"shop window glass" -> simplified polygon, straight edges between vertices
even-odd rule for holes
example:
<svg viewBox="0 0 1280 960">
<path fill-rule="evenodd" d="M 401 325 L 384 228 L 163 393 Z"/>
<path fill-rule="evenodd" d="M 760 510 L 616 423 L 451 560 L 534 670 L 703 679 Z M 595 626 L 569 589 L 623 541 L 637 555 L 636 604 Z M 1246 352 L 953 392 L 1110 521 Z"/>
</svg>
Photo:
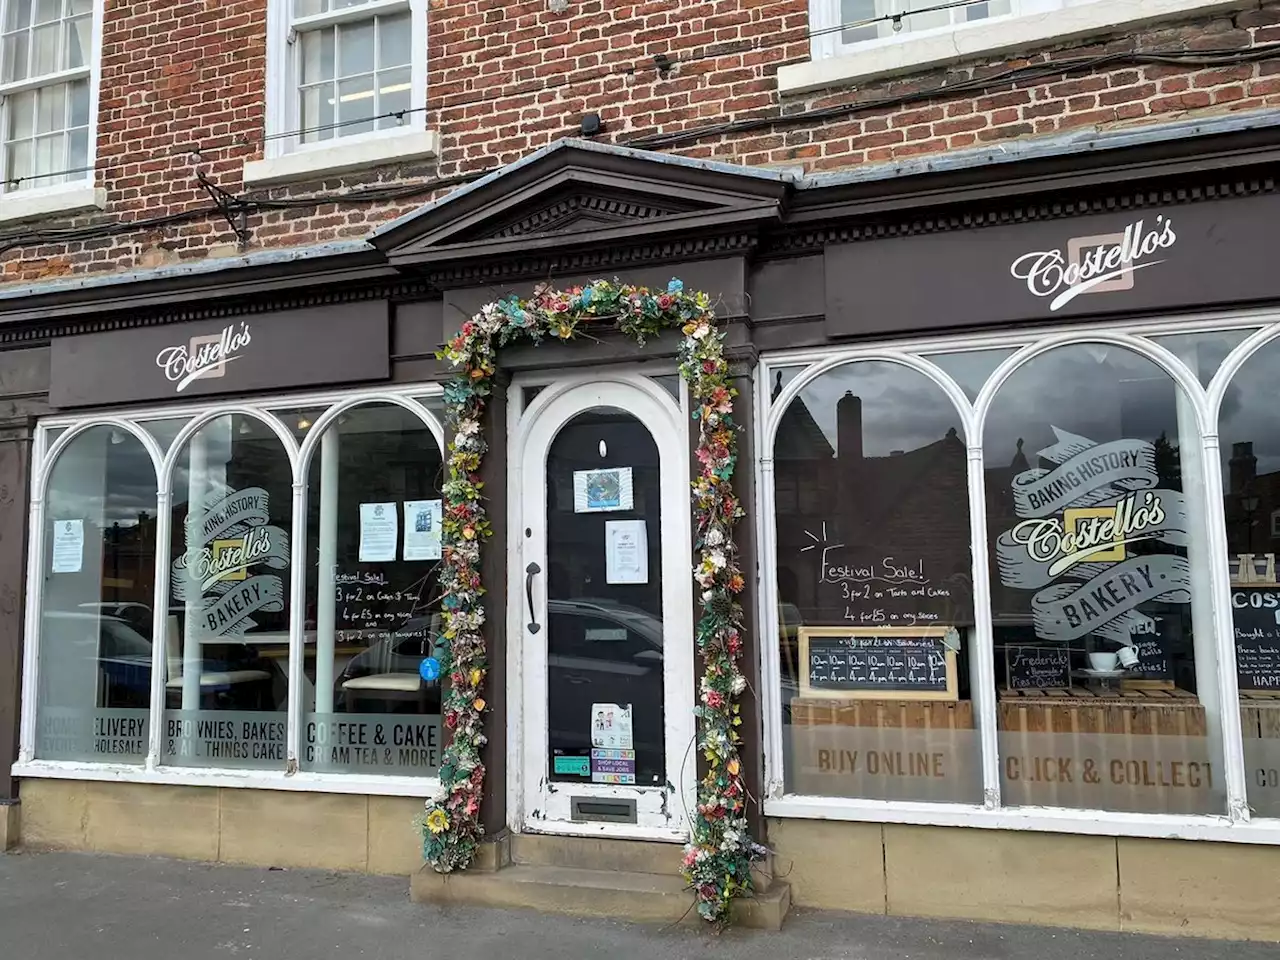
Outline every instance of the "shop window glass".
<svg viewBox="0 0 1280 960">
<path fill-rule="evenodd" d="M 1244 329 L 1176 334 L 1154 337 L 1151 339 L 1180 358 L 1206 388 L 1230 352 L 1256 331 L 1256 327 Z"/>
<path fill-rule="evenodd" d="M 1233 378 L 1224 395 L 1219 420 L 1225 523 L 1231 582 L 1232 607 L 1248 801 L 1256 816 L 1280 817 L 1280 586 L 1277 582 L 1276 557 L 1280 550 L 1280 415 L 1273 403 L 1259 403 L 1257 398 L 1274 396 L 1280 368 L 1280 343 L 1271 342 L 1248 359 Z"/>
<path fill-rule="evenodd" d="M 1137 354 L 1108 344 L 1080 344 L 1052 350 L 1019 368 L 998 390 L 984 427 L 985 490 L 989 530 L 1002 798 L 1006 805 L 1037 805 L 1160 813 L 1222 813 L 1225 807 L 1210 585 L 1215 572 L 1208 568 L 1200 438 L 1190 402 L 1161 368 Z"/>
<path fill-rule="evenodd" d="M 91 428 L 73 439 L 55 462 L 48 484 L 45 518 L 36 756 L 41 759 L 140 763 L 147 752 L 152 661 L 152 611 L 155 567 L 156 477 L 153 463 L 142 444 L 130 434 L 108 426 Z"/>
<path fill-rule="evenodd" d="M 162 451 L 168 451 L 181 431 L 189 421 L 189 417 L 180 417 L 140 421 L 140 425 L 156 440 Z"/>
<path fill-rule="evenodd" d="M 987 381 L 999 366 L 1003 362 L 1016 352 L 1012 349 L 985 350 L 926 355 L 925 358 L 937 365 L 959 385 L 970 401 L 974 401 Z"/>
<path fill-rule="evenodd" d="M 284 769 L 286 761 L 286 711 L 289 668 L 289 606 L 292 473 L 289 458 L 276 434 L 259 420 L 237 414 L 218 417 L 198 430 L 180 451 L 172 480 L 171 601 L 166 624 L 166 705 L 162 762 L 170 765 Z"/>
<path fill-rule="evenodd" d="M 312 457 L 308 473 L 306 551 L 308 565 L 302 769 L 321 772 L 436 776 L 442 746 L 440 665 L 443 653 L 437 571 L 441 553 L 442 459 L 439 445 L 428 427 L 414 414 L 396 405 L 377 404 L 350 409 L 327 427 Z"/>
<path fill-rule="evenodd" d="M 919 372 L 897 364 L 859 361 L 828 371 L 807 385 L 780 416 L 773 449 L 776 511 L 778 608 L 786 788 L 791 793 L 881 799 L 981 802 L 982 780 L 970 678 L 973 619 L 966 447 L 957 410 L 940 387 Z"/>
</svg>

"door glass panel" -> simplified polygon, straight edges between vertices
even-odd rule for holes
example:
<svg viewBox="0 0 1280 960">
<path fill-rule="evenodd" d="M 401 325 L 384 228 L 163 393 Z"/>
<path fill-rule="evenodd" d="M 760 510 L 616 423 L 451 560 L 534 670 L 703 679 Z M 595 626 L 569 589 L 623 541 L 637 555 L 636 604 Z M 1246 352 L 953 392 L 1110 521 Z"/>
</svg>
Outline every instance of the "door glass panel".
<svg viewBox="0 0 1280 960">
<path fill-rule="evenodd" d="M 554 440 L 547 458 L 547 538 L 548 774 L 553 781 L 649 785 L 665 784 L 660 479 L 658 447 L 648 429 L 631 414 L 612 408 L 594 408 L 571 419 Z"/>
</svg>

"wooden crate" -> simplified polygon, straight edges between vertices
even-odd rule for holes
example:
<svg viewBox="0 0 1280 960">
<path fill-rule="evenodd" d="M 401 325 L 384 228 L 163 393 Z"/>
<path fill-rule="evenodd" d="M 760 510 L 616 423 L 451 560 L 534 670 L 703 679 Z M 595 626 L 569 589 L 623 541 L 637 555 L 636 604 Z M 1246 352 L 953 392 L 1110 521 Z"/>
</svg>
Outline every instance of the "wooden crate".
<svg viewBox="0 0 1280 960">
<path fill-rule="evenodd" d="M 1150 689 L 1097 690 L 1081 687 L 1066 689 L 1040 690 L 1011 690 L 1003 688 L 998 691 L 998 730 L 1010 732 L 1076 733 L 1141 735 L 1204 736 L 1207 730 L 1204 709 L 1195 695 L 1187 691 Z"/>
<path fill-rule="evenodd" d="M 1244 739 L 1280 739 L 1280 692 L 1262 691 L 1245 691 L 1240 693 L 1241 707 L 1241 718 Z"/>
</svg>

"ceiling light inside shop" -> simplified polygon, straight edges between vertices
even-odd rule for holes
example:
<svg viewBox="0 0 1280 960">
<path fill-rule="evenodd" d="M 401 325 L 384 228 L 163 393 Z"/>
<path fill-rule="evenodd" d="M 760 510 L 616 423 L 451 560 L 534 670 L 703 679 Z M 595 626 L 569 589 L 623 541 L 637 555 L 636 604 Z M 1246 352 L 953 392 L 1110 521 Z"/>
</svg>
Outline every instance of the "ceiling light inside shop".
<svg viewBox="0 0 1280 960">
<path fill-rule="evenodd" d="M 602 438 L 599 442 L 599 454 L 601 458 L 605 458 L 607 455 L 607 444 Z"/>
<path fill-rule="evenodd" d="M 312 421 L 305 415 L 300 416 L 297 422 L 297 430 L 304 431 L 311 427 Z"/>
<path fill-rule="evenodd" d="M 113 445 L 118 445 L 124 442 L 125 438 L 124 434 L 118 429 L 111 429 L 110 442 Z"/>
<path fill-rule="evenodd" d="M 372 89 L 341 95 L 336 102 L 348 103 L 373 97 L 376 92 Z M 412 88 L 410 83 L 399 83 L 381 87 L 376 91 L 381 95 L 385 95 L 408 91 Z M 327 103 L 331 106 L 335 104 L 334 98 L 329 98 Z"/>
<path fill-rule="evenodd" d="M 238 434 L 241 436 L 246 436 L 252 434 L 252 429 L 251 422 L 247 419 L 243 419 L 238 429 Z"/>
</svg>

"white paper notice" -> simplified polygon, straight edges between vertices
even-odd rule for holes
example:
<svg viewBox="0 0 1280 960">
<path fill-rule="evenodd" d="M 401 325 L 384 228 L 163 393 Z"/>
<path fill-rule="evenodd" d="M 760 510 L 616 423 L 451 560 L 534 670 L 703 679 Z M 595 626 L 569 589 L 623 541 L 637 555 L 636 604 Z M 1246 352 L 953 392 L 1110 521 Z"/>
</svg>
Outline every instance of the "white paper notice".
<svg viewBox="0 0 1280 960">
<path fill-rule="evenodd" d="M 434 560 L 441 558 L 441 538 L 442 500 L 435 500 L 404 501 L 404 541 L 403 560 L 408 561 Z"/>
<path fill-rule="evenodd" d="M 606 580 L 608 584 L 648 584 L 648 565 L 646 524 L 644 520 L 621 520 L 617 521 L 607 521 L 605 526 Z"/>
<path fill-rule="evenodd" d="M 632 709 L 630 705 L 623 706 L 611 703 L 592 703 L 592 746 L 598 748 L 628 750 L 633 749 L 632 716 Z"/>
<path fill-rule="evenodd" d="M 632 468 L 607 468 L 574 472 L 574 513 L 583 513 L 617 511 L 628 511 L 633 509 L 633 491 Z"/>
<path fill-rule="evenodd" d="M 54 521 L 52 557 L 52 573 L 75 573 L 80 571 L 82 567 L 84 536 L 84 521 L 80 519 Z"/>
<path fill-rule="evenodd" d="M 360 537 L 358 558 L 359 562 L 384 562 L 396 560 L 398 540 L 397 503 L 360 503 Z"/>
</svg>

